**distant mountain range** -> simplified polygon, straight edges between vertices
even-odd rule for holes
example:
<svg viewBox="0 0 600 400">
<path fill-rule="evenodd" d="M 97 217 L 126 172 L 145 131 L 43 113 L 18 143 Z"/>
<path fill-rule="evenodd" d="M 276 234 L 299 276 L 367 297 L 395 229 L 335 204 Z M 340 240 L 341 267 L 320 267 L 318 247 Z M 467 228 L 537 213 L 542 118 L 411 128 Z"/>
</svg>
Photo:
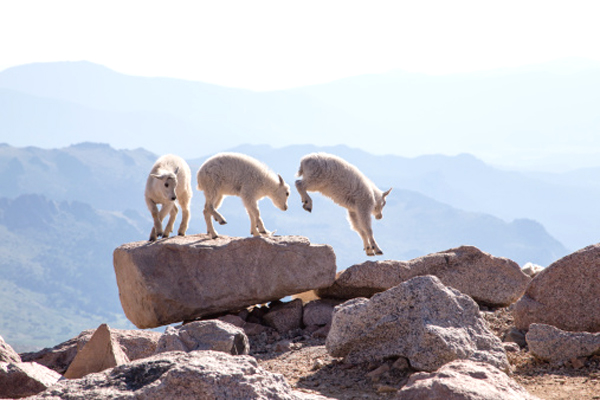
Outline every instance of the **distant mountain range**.
<svg viewBox="0 0 600 400">
<path fill-rule="evenodd" d="M 325 146 L 343 144 L 378 154 L 400 154 L 404 155 L 469 153 L 501 165 L 524 164 L 541 165 L 550 164 L 564 167 L 597 166 L 600 150 L 596 138 L 600 128 L 600 64 L 573 68 L 567 60 L 532 67 L 474 74 L 431 76 L 397 71 L 384 74 L 361 76 L 298 89 L 270 92 L 255 92 L 175 79 L 127 76 L 88 62 L 72 62 L 33 64 L 16 67 L 0 72 L 0 123 L 3 140 L 12 145 L 54 148 L 85 141 L 108 143 L 117 148 L 145 148 L 155 153 L 174 152 L 188 158 L 223 150 L 241 144 L 269 144 L 275 147 L 306 143 Z"/>
</svg>

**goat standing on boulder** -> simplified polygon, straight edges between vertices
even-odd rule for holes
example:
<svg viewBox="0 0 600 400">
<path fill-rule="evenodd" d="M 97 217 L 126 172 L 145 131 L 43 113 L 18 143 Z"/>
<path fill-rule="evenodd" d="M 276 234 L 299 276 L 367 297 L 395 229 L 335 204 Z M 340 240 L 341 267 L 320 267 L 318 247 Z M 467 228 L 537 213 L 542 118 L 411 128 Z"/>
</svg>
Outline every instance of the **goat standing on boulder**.
<svg viewBox="0 0 600 400">
<path fill-rule="evenodd" d="M 208 159 L 199 169 L 197 174 L 198 190 L 203 190 L 206 200 L 204 214 L 207 226 L 207 233 L 213 238 L 219 237 L 214 228 L 211 217 L 222 225 L 226 224 L 224 217 L 217 211 L 226 195 L 235 195 L 241 198 L 249 216 L 251 224 L 250 231 L 252 236 L 269 235 L 260 216 L 258 200 L 267 196 L 272 200 L 273 204 L 284 211 L 288 209 L 287 202 L 290 192 L 290 187 L 286 184 L 281 176 L 274 173 L 265 165 L 252 157 L 237 153 L 220 153 Z"/>
<path fill-rule="evenodd" d="M 159 158 L 154 165 L 147 179 L 145 194 L 146 203 L 152 215 L 154 223 L 149 240 L 154 241 L 159 237 L 168 237 L 172 231 L 178 210 L 175 201 L 178 201 L 182 209 L 182 220 L 177 235 L 184 236 L 188 227 L 190 216 L 190 204 L 193 193 L 191 183 L 191 172 L 189 167 L 183 159 L 177 156 L 169 154 Z M 162 228 L 162 222 L 168 213 L 170 216 L 164 232 Z M 158 209 L 158 204 L 162 205 L 160 211 Z"/>
<path fill-rule="evenodd" d="M 306 191 L 317 191 L 330 198 L 337 204 L 347 209 L 349 221 L 352 228 L 362 237 L 365 252 L 369 256 L 384 254 L 375 241 L 371 225 L 371 214 L 377 219 L 382 219 L 382 210 L 386 203 L 386 198 L 392 189 L 382 192 L 356 167 L 341 158 L 334 155 L 323 153 L 312 153 L 302 158 L 297 176 L 304 178 L 295 182 L 296 187 L 301 196 L 304 210 L 312 212 L 312 200 Z"/>
</svg>

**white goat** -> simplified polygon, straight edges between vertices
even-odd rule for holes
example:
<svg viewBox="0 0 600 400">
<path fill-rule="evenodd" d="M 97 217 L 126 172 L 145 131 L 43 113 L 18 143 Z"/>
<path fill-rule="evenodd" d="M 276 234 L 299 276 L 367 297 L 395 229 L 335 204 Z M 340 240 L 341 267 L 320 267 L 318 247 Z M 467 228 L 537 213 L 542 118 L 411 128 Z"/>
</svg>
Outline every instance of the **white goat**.
<svg viewBox="0 0 600 400">
<path fill-rule="evenodd" d="M 221 225 L 226 224 L 224 217 L 217 211 L 226 195 L 235 195 L 241 197 L 251 222 L 250 232 L 252 236 L 269 235 L 260 216 L 258 200 L 267 196 L 272 200 L 273 204 L 284 211 L 288 209 L 287 202 L 290 192 L 290 186 L 284 182 L 282 177 L 269 170 L 267 166 L 255 159 L 246 155 L 235 153 L 220 153 L 208 159 L 199 169 L 197 174 L 198 190 L 203 190 L 206 200 L 204 214 L 207 226 L 207 233 L 213 238 L 219 237 L 212 223 L 211 216 Z"/>
<path fill-rule="evenodd" d="M 360 235 L 363 241 L 365 253 L 369 256 L 384 254 L 375 241 L 371 225 L 371 213 L 377 220 L 382 218 L 382 210 L 386 203 L 385 199 L 392 189 L 382 192 L 356 167 L 341 158 L 334 155 L 323 153 L 313 153 L 303 157 L 301 161 L 298 176 L 304 178 L 295 182 L 296 187 L 301 196 L 304 210 L 312 212 L 312 200 L 306 191 L 317 191 L 330 198 L 337 204 L 348 209 L 348 218 L 352 228 Z"/>
<path fill-rule="evenodd" d="M 151 232 L 149 240 L 154 241 L 159 237 L 168 237 L 172 232 L 178 210 L 177 206 L 175 202 L 177 199 L 182 209 L 182 220 L 177 235 L 184 236 L 188 227 L 190 216 L 190 204 L 193 193 L 191 183 L 191 172 L 187 163 L 180 157 L 170 154 L 161 157 L 155 162 L 147 179 L 145 191 L 145 200 L 154 220 L 154 225 Z M 164 232 L 162 228 L 162 222 L 167 214 L 167 212 L 170 216 Z M 158 209 L 158 204 L 162 205 L 160 211 Z"/>
</svg>

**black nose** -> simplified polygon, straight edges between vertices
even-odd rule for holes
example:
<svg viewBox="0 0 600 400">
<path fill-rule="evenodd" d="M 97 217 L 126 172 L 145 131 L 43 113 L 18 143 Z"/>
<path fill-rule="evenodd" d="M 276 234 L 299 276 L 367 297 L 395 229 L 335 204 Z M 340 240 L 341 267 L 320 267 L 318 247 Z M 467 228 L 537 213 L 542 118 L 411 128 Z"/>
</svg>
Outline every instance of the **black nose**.
<svg viewBox="0 0 600 400">
<path fill-rule="evenodd" d="M 176 196 L 174 196 L 170 199 L 173 201 L 175 201 L 177 199 Z"/>
</svg>

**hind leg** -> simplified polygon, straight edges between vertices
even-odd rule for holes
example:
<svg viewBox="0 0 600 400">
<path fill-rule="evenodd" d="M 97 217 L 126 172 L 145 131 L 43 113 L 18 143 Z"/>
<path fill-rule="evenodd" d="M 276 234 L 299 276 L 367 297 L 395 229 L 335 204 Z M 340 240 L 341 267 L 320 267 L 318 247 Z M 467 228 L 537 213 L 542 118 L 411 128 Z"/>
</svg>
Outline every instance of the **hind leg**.
<svg viewBox="0 0 600 400">
<path fill-rule="evenodd" d="M 179 237 L 180 236 L 185 236 L 186 233 L 189 225 L 190 215 L 190 203 L 189 199 L 186 201 L 181 201 L 180 199 L 180 203 L 182 211 L 182 218 L 178 232 Z"/>
</svg>

